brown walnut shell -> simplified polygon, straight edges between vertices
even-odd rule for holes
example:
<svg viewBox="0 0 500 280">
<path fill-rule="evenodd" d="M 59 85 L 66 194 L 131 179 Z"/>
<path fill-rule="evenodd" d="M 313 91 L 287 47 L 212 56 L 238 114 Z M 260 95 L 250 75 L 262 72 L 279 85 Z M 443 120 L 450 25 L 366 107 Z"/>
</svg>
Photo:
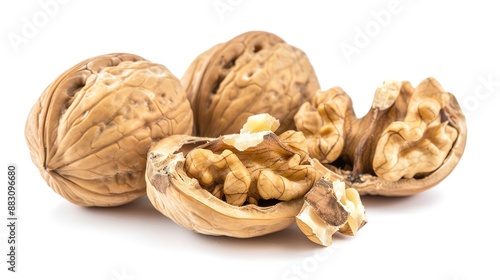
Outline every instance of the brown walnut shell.
<svg viewBox="0 0 500 280">
<path fill-rule="evenodd" d="M 178 224 L 190 230 L 207 235 L 221 235 L 242 238 L 247 238 L 259 236 L 279 231 L 295 222 L 295 217 L 303 206 L 303 193 L 286 201 L 274 201 L 273 203 L 259 204 L 247 203 L 243 205 L 235 205 L 231 204 L 206 187 L 202 186 L 204 179 L 196 178 L 188 174 L 186 166 L 186 156 L 196 150 L 221 148 L 227 151 L 229 146 L 224 144 L 220 138 L 216 139 L 183 135 L 173 135 L 162 140 L 152 146 L 148 154 L 146 173 L 147 193 L 149 199 L 157 210 Z M 250 148 L 238 155 L 241 160 L 251 160 L 254 153 L 256 163 L 262 163 L 266 156 L 258 154 L 268 147 L 276 147 L 281 144 L 284 148 L 276 148 L 277 153 L 286 154 L 288 159 L 292 161 L 298 160 L 300 153 L 292 155 L 293 145 L 288 147 L 273 134 L 263 140 L 263 147 Z M 292 174 L 289 178 L 296 177 L 296 184 L 303 184 L 308 189 L 315 181 L 315 172 L 296 176 Z M 206 160 L 215 159 L 214 164 L 221 165 L 220 168 L 229 167 L 234 165 L 227 156 L 226 160 L 211 156 Z M 224 180 L 228 183 L 232 174 L 242 174 L 238 172 L 246 169 L 242 166 L 235 166 L 234 172 L 226 175 Z M 273 160 L 270 166 L 278 169 L 283 160 L 278 159 L 275 163 Z M 258 170 L 251 171 L 252 176 L 264 171 L 259 166 Z M 209 182 L 214 182 L 214 177 L 204 176 Z M 312 177 L 310 183 L 303 180 L 308 176 Z M 314 167 L 310 165 L 310 171 L 314 171 Z M 230 148 L 236 153 L 239 153 L 234 148 Z M 207 162 L 207 168 L 207 172 L 210 168 Z"/>
<path fill-rule="evenodd" d="M 137 55 L 118 53 L 94 57 L 83 61 L 63 73 L 52 83 L 45 90 L 31 110 L 25 128 L 25 135 L 32 159 L 47 183 L 54 191 L 73 203 L 85 206 L 114 206 L 124 204 L 145 195 L 146 187 L 144 176 L 147 152 L 152 142 L 163 138 L 168 135 L 182 133 L 187 134 L 192 132 L 193 121 L 191 108 L 179 80 L 163 65 L 152 63 Z"/>
<path fill-rule="evenodd" d="M 280 120 L 280 126 L 276 133 L 280 134 L 285 131 L 295 128 L 293 117 L 302 103 L 311 99 L 319 85 L 314 69 L 305 53 L 299 49 L 286 43 L 283 39 L 271 33 L 260 31 L 251 31 L 237 36 L 227 42 L 216 45 L 201 54 L 193 61 L 180 80 L 192 105 L 194 113 L 196 135 L 206 137 L 216 137 L 238 132 L 249 116 L 263 113 L 267 113 Z"/>
<path fill-rule="evenodd" d="M 449 175 L 458 163 L 465 149 L 467 133 L 466 120 L 454 95 L 445 91 L 437 80 L 431 77 L 422 81 L 416 88 L 407 81 L 389 81 L 376 90 L 372 106 L 367 114 L 360 118 L 356 117 L 350 97 L 338 86 L 325 91 L 318 91 L 311 103 L 305 102 L 295 117 L 296 127 L 304 133 L 307 139 L 310 156 L 317 159 L 330 169 L 343 177 L 347 185 L 358 190 L 360 194 L 368 194 L 390 196 L 403 196 L 416 194 L 435 186 Z"/>
</svg>

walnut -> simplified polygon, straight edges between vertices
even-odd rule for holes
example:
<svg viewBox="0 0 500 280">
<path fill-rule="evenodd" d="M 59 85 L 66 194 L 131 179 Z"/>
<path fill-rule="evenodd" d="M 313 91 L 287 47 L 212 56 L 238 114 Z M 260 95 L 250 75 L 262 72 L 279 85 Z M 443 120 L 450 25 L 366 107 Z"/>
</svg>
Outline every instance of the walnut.
<svg viewBox="0 0 500 280">
<path fill-rule="evenodd" d="M 360 119 L 355 116 L 350 97 L 339 87 L 317 92 L 312 102 L 303 104 L 294 119 L 298 130 L 303 132 L 307 140 L 310 155 L 343 176 L 348 186 L 356 189 L 362 194 L 374 194 L 392 196 L 412 195 L 432 187 L 447 177 L 458 163 L 464 150 L 466 141 L 466 125 L 464 116 L 454 96 L 443 90 L 440 84 L 432 77 L 421 82 L 415 89 L 409 82 L 389 81 L 376 90 L 374 100 L 368 113 Z"/>
<path fill-rule="evenodd" d="M 260 199 L 269 200 L 274 199 L 282 201 L 287 201 L 302 197 L 308 190 L 316 179 L 316 173 L 313 167 L 308 164 L 308 159 L 303 134 L 295 131 L 288 131 L 278 136 L 270 130 L 263 130 L 260 124 L 256 130 L 253 126 L 247 133 L 245 125 L 239 134 L 223 136 L 205 145 L 201 146 L 187 154 L 184 168 L 189 176 L 198 180 L 203 188 L 210 190 L 214 195 L 233 205 L 240 206 L 246 203 L 258 205 Z M 260 115 L 249 117 L 250 125 Z"/>
<path fill-rule="evenodd" d="M 54 191 L 75 204 L 87 206 L 114 206 L 124 204 L 145 195 L 146 189 L 144 174 L 146 163 L 146 154 L 152 142 L 173 134 L 188 134 L 192 132 L 193 122 L 192 113 L 189 102 L 179 80 L 175 77 L 162 65 L 153 63 L 133 54 L 108 54 L 85 60 L 61 74 L 55 81 L 48 86 L 30 112 L 25 129 L 25 135 L 31 154 L 31 158 L 48 184 Z"/>
<path fill-rule="evenodd" d="M 304 52 L 297 48 L 288 44 L 282 39 L 271 33 L 260 31 L 251 31 L 237 36 L 226 42 L 214 46 L 198 56 L 187 69 L 181 80 L 194 111 L 195 127 L 195 135 L 209 137 L 216 137 L 238 132 L 249 116 L 263 113 L 267 113 L 278 119 L 281 125 L 276 132 L 278 134 L 294 128 L 293 118 L 302 103 L 311 99 L 315 91 L 319 89 L 319 84 L 313 68 L 308 58 Z"/>
<path fill-rule="evenodd" d="M 269 120 L 266 116 L 258 115 L 251 118 L 240 134 L 223 136 L 216 138 L 209 138 L 179 135 L 170 136 L 155 144 L 148 153 L 147 170 L 148 196 L 158 210 L 182 226 L 200 233 L 212 235 L 222 235 L 245 238 L 263 235 L 283 229 L 293 223 L 304 202 L 303 197 L 319 178 L 314 166 L 309 161 L 302 132 L 288 131 L 278 136 L 271 129 L 277 129 L 276 125 L 261 125 Z"/>
</svg>

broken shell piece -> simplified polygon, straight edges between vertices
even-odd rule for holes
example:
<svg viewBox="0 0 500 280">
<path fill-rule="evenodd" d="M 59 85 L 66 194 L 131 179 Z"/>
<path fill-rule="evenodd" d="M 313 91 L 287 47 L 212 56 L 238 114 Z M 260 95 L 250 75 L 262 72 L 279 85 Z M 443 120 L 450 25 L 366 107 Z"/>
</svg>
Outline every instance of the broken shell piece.
<svg viewBox="0 0 500 280">
<path fill-rule="evenodd" d="M 350 235 L 355 235 L 359 229 L 365 225 L 367 221 L 364 207 L 361 202 L 359 194 L 355 189 L 350 188 L 346 189 L 344 181 L 337 181 L 329 182 L 321 178 L 304 197 L 305 201 L 300 213 L 296 217 L 296 222 L 301 231 L 312 241 L 320 245 L 329 246 L 332 244 L 332 237 L 334 233 L 338 231 L 343 234 Z"/>
</svg>

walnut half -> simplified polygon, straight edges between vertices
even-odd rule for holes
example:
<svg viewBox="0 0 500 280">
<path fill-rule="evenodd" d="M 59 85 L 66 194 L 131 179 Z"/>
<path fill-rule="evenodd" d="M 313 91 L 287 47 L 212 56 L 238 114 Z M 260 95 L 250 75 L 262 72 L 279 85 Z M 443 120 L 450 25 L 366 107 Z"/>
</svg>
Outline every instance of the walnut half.
<svg viewBox="0 0 500 280">
<path fill-rule="evenodd" d="M 317 173 L 312 165 L 306 152 L 304 138 L 300 132 L 288 131 L 278 136 L 273 132 L 277 127 L 277 120 L 272 121 L 266 114 L 251 117 L 239 134 L 228 135 L 215 138 L 207 138 L 178 135 L 167 137 L 153 146 L 148 154 L 146 179 L 148 184 L 147 191 L 149 197 L 156 209 L 182 226 L 200 233 L 212 235 L 223 235 L 242 238 L 258 236 L 281 230 L 293 223 L 303 204 L 303 197 L 317 180 Z"/>
<path fill-rule="evenodd" d="M 458 163 L 465 149 L 466 137 L 466 125 L 465 118 L 455 97 L 450 93 L 446 92 L 434 78 L 427 78 L 414 89 L 409 82 L 389 81 L 376 90 L 372 106 L 367 114 L 361 118 L 357 118 L 354 112 L 351 99 L 341 88 L 335 87 L 325 91 L 318 91 L 312 102 L 304 104 L 294 118 L 298 130 L 303 132 L 307 140 L 309 153 L 331 169 L 342 175 L 349 186 L 355 188 L 362 194 L 374 194 L 392 196 L 401 196 L 414 194 L 432 187 L 447 177 Z"/>
</svg>

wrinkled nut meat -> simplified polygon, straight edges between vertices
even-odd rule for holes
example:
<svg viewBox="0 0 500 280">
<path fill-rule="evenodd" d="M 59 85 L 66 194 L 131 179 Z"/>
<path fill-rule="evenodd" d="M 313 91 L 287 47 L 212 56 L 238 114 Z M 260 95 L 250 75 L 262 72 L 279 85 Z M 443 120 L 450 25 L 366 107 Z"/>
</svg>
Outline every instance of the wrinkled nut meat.
<svg viewBox="0 0 500 280">
<path fill-rule="evenodd" d="M 294 118 L 298 130 L 305 135 L 310 156 L 317 159 L 337 173 L 342 174 L 348 186 L 356 189 L 362 194 L 374 194 L 392 196 L 411 195 L 433 187 L 449 175 L 459 161 L 464 150 L 466 141 L 466 127 L 465 118 L 455 97 L 442 89 L 441 85 L 433 78 L 427 78 L 414 89 L 409 82 L 388 81 L 375 92 L 375 97 L 368 113 L 360 119 L 355 116 L 350 97 L 338 86 L 325 91 L 318 91 L 312 102 L 304 103 Z"/>
<path fill-rule="evenodd" d="M 278 136 L 271 130 L 260 130 L 251 129 L 250 132 L 245 132 L 245 125 L 240 134 L 224 136 L 194 150 L 187 154 L 184 168 L 189 176 L 198 180 L 202 188 L 207 190 L 217 197 L 232 205 L 239 206 L 247 203 L 258 205 L 262 199 L 266 204 L 273 200 L 286 201 L 301 198 L 310 188 L 316 179 L 316 171 L 309 163 L 302 133 L 290 130 Z M 252 124 L 252 116 L 248 120 Z"/>
<path fill-rule="evenodd" d="M 150 62 L 138 56 L 130 54 L 109 54 L 88 59 L 76 65 L 59 76 L 43 93 L 30 112 L 26 125 L 25 134 L 33 161 L 48 184 L 54 191 L 75 204 L 86 206 L 114 206 L 127 203 L 146 194 L 146 185 L 144 177 L 147 152 L 152 142 L 173 134 L 191 134 L 193 125 L 192 110 L 179 80 L 170 73 L 164 66 Z"/>
<path fill-rule="evenodd" d="M 310 100 L 319 86 L 315 72 L 306 54 L 299 49 L 288 44 L 284 40 L 273 34 L 261 31 L 253 31 L 239 35 L 228 41 L 214 46 L 197 57 L 188 68 L 180 80 L 192 105 L 195 121 L 195 135 L 206 137 L 217 137 L 238 132 L 249 116 L 263 113 L 267 113 L 278 119 L 281 125 L 275 133 L 279 134 L 295 128 L 293 117 L 303 102 Z"/>
<path fill-rule="evenodd" d="M 306 151 L 305 139 L 300 131 L 287 131 L 278 136 L 273 132 L 280 126 L 278 121 L 266 113 L 249 117 L 239 134 L 226 135 L 216 138 L 210 138 L 181 135 L 170 136 L 153 145 L 148 154 L 146 177 L 148 197 L 156 209 L 183 227 L 201 233 L 211 235 L 223 235 L 242 238 L 254 237 L 282 230 L 294 222 L 300 223 L 302 231 L 313 241 L 324 246 L 330 245 L 334 231 L 327 222 L 317 222 L 324 217 L 322 213 L 345 216 L 341 224 L 337 225 L 339 231 L 345 234 L 354 235 L 365 222 L 364 210 L 356 190 L 345 190 L 345 185 L 337 184 L 334 195 L 332 186 L 326 191 L 321 188 L 325 185 L 317 181 L 337 179 L 342 178 L 326 168 L 318 161 L 309 157 Z M 323 195 L 329 200 L 326 204 L 320 201 Z M 315 233 L 320 236 L 321 242 L 312 237 Z"/>
</svg>

